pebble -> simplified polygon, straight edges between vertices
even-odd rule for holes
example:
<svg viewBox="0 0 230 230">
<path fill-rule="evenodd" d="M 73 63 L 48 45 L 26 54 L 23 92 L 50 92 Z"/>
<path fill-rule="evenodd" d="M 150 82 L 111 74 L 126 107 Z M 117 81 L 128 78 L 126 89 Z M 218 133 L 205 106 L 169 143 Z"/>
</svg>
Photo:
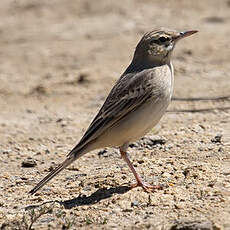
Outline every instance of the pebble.
<svg viewBox="0 0 230 230">
<path fill-rule="evenodd" d="M 101 150 L 98 152 L 98 155 L 99 157 L 105 155 L 103 154 L 107 153 L 107 150 L 105 149 Z"/>
<path fill-rule="evenodd" d="M 221 143 L 222 135 L 219 134 L 217 135 L 213 138 L 211 140 L 212 143 Z"/>
<path fill-rule="evenodd" d="M 131 202 L 131 207 L 138 206 L 139 206 L 139 201 L 135 200 Z"/>
<path fill-rule="evenodd" d="M 22 162 L 21 167 L 30 168 L 30 167 L 34 167 L 38 164 L 37 163 L 35 160 L 31 158 L 28 158 Z"/>
</svg>

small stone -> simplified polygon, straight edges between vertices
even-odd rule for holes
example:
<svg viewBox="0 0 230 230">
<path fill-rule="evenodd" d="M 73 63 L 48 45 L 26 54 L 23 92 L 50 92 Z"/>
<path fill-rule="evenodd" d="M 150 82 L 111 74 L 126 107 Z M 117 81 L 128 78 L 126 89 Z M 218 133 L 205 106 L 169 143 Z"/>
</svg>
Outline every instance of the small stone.
<svg viewBox="0 0 230 230">
<path fill-rule="evenodd" d="M 139 202 L 137 200 L 133 200 L 135 201 L 131 202 L 131 207 L 138 206 L 139 206 Z"/>
<path fill-rule="evenodd" d="M 187 167 L 186 170 L 185 168 L 183 172 L 182 172 L 185 177 L 187 177 L 189 175 L 190 171 L 189 167 L 188 169 Z"/>
<path fill-rule="evenodd" d="M 100 151 L 99 150 L 98 155 L 99 157 L 104 155 L 107 151 L 108 150 L 104 149 Z"/>
<path fill-rule="evenodd" d="M 59 118 L 55 121 L 58 123 L 62 122 L 64 120 L 61 118 Z"/>
<path fill-rule="evenodd" d="M 177 203 L 174 205 L 176 209 L 184 209 L 185 208 L 183 204 L 184 203 L 179 202 L 181 203 Z"/>
<path fill-rule="evenodd" d="M 12 151 L 10 150 L 6 150 L 1 153 L 5 154 L 8 154 Z"/>
<path fill-rule="evenodd" d="M 138 144 L 136 143 L 133 143 L 129 144 L 129 147 L 132 148 L 137 148 L 138 146 Z"/>
<path fill-rule="evenodd" d="M 144 160 L 140 159 L 142 160 L 138 160 L 136 161 L 140 164 L 144 163 Z"/>
<path fill-rule="evenodd" d="M 211 140 L 212 143 L 221 143 L 222 135 L 218 134 L 220 135 L 217 135 L 212 139 Z"/>
<path fill-rule="evenodd" d="M 29 113 L 33 113 L 33 111 L 29 109 L 26 109 L 26 112 Z"/>
<path fill-rule="evenodd" d="M 21 165 L 21 166 L 26 168 L 35 167 L 37 164 L 35 160 L 31 158 L 27 158 L 29 159 L 24 160 Z"/>
<path fill-rule="evenodd" d="M 174 145 L 171 143 L 172 144 L 168 144 L 167 147 L 169 150 L 173 148 Z"/>
<path fill-rule="evenodd" d="M 89 74 L 87 73 L 80 73 L 78 77 L 78 81 L 77 79 L 78 83 L 80 83 L 81 84 L 89 81 L 88 77 L 89 79 Z"/>
<path fill-rule="evenodd" d="M 218 149 L 218 152 L 223 152 L 224 149 L 221 147 Z"/>
<path fill-rule="evenodd" d="M 47 148 L 45 151 L 46 154 L 49 154 L 50 152 Z"/>
</svg>

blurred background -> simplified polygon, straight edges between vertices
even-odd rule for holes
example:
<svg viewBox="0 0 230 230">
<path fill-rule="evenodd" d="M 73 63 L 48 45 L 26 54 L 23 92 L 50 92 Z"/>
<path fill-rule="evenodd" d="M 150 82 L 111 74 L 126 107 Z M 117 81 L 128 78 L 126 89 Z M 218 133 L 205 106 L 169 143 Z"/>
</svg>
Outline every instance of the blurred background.
<svg viewBox="0 0 230 230">
<path fill-rule="evenodd" d="M 176 78 L 174 97 L 205 97 L 228 96 L 230 91 L 229 76 L 230 45 L 229 41 L 230 33 L 230 0 L 204 0 L 200 1 L 174 0 L 165 1 L 153 0 L 136 1 L 132 0 L 112 1 L 102 0 L 98 1 L 82 0 L 71 0 L 67 1 L 57 0 L 2 0 L 0 10 L 0 72 L 1 118 L 5 122 L 10 119 L 9 123 L 24 123 L 24 119 L 17 121 L 22 112 L 28 110 L 40 114 L 45 113 L 50 109 L 54 116 L 65 116 L 67 109 L 74 116 L 81 114 L 78 118 L 83 126 L 87 125 L 103 101 L 114 83 L 119 77 L 131 61 L 136 44 L 145 32 L 161 27 L 172 28 L 180 31 L 194 29 L 199 31 L 199 33 L 182 41 L 176 48 L 173 60 Z M 229 106 L 229 102 L 223 101 L 201 101 L 199 103 L 189 102 L 172 103 L 171 107 L 181 109 L 197 108 L 202 109 Z M 30 131 L 30 124 L 33 117 L 29 116 L 25 121 Z"/>
<path fill-rule="evenodd" d="M 184 94 L 180 89 L 181 85 L 186 93 L 193 96 L 214 95 L 220 93 L 229 93 L 229 84 L 226 84 L 230 70 L 229 33 L 230 18 L 229 14 L 230 4 L 228 0 L 217 1 L 213 0 L 206 0 L 193 2 L 184 0 L 171 0 L 167 1 L 151 0 L 138 1 L 132 0 L 112 1 L 68 0 L 70 1 L 54 0 L 47 1 L 43 0 L 2 0 L 0 11 L 1 18 L 0 27 L 0 95 L 11 94 L 27 94 L 39 85 L 48 93 L 77 93 L 78 85 L 64 84 L 73 81 L 79 76 L 80 72 L 86 72 L 87 79 L 94 82 L 99 88 L 110 88 L 112 84 L 126 68 L 132 57 L 135 46 L 145 32 L 161 27 L 183 30 L 195 29 L 201 31 L 177 46 L 174 62 L 178 80 L 176 87 L 176 95 Z"/>
<path fill-rule="evenodd" d="M 174 97 L 188 99 L 184 101 L 173 101 L 160 124 L 159 135 L 163 135 L 166 140 L 166 147 L 159 147 L 143 158 L 133 149 L 132 159 L 145 159 L 141 167 L 146 177 L 151 178 L 161 172 L 172 172 L 172 177 L 174 176 L 173 167 L 179 170 L 192 165 L 203 164 L 208 167 L 200 177 L 199 184 L 204 183 L 203 178 L 207 181 L 219 181 L 223 184 L 219 191 L 223 191 L 229 173 L 230 119 L 229 109 L 230 79 L 230 0 L 202 0 L 198 1 L 180 0 L 113 0 L 67 0 L 1 0 L 0 7 L 0 148 L 1 158 L 0 163 L 1 187 L 0 205 L 3 215 L 13 214 L 27 203 L 39 202 L 39 197 L 29 199 L 26 194 L 46 172 L 51 167 L 62 160 L 68 152 L 77 142 L 98 110 L 115 82 L 130 63 L 136 45 L 145 32 L 161 27 L 179 30 L 200 30 L 198 33 L 178 43 L 174 53 L 173 61 L 175 69 L 175 86 Z M 90 189 L 99 179 L 105 184 L 111 182 L 113 186 L 127 182 L 128 178 L 123 179 L 120 169 L 114 162 L 120 162 L 119 153 L 107 152 L 110 157 L 104 158 L 102 167 L 97 154 L 84 156 L 79 167 L 87 177 L 81 176 L 76 180 L 66 180 L 64 173 L 46 187 L 43 199 L 50 199 L 50 194 L 54 197 L 69 198 L 69 194 L 79 194 L 85 186 L 69 186 L 82 180 Z M 154 200 L 159 194 L 159 200 L 155 201 L 156 215 L 163 215 L 158 219 L 167 221 L 174 215 L 190 215 L 194 199 L 205 214 L 218 223 L 229 223 L 229 204 L 223 202 L 221 207 L 218 202 L 227 195 L 217 195 L 211 200 L 206 197 L 201 202 L 200 195 L 213 188 L 205 184 L 202 188 L 197 185 L 198 196 L 194 195 L 194 190 L 184 189 L 181 193 L 176 190 L 174 194 L 185 195 L 186 205 L 176 211 L 170 206 L 177 198 L 163 197 L 164 202 L 160 201 L 163 194 L 154 193 Z M 125 219 L 120 219 L 117 214 L 112 214 L 111 224 L 129 225 L 137 216 L 130 212 L 130 223 Z M 218 97 L 226 96 L 225 100 L 202 100 L 190 101 L 189 98 Z M 29 169 L 22 167 L 22 162 L 30 157 L 36 162 Z M 138 191 L 130 193 L 138 199 L 142 199 Z M 173 157 L 174 166 L 167 167 L 167 162 Z M 103 208 L 108 204 L 101 203 L 101 214 L 107 215 Z M 103 181 L 106 175 L 114 175 L 114 179 Z M 60 178 L 64 184 L 68 181 L 68 189 L 60 186 Z M 120 207 L 116 200 L 110 209 Z M 83 190 L 86 195 L 93 193 L 89 190 Z M 163 205 L 168 202 L 170 209 L 166 209 Z M 123 195 L 120 201 L 130 199 Z M 80 214 L 86 217 L 87 209 Z M 127 176 L 128 169 L 124 164 L 125 171 Z M 184 159 L 184 163 L 180 162 L 176 159 Z M 191 203 L 186 198 L 193 197 Z M 111 168 L 103 167 L 110 164 Z M 143 224 L 146 220 L 141 218 Z"/>
</svg>

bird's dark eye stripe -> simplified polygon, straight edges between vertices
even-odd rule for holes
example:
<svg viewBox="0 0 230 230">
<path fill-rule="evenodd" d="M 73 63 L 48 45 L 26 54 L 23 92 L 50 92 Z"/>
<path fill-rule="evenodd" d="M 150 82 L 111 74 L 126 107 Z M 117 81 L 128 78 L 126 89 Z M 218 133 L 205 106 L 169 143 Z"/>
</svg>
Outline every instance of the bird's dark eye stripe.
<svg viewBox="0 0 230 230">
<path fill-rule="evenodd" d="M 150 41 L 151 46 L 153 43 L 157 44 L 161 44 L 165 42 L 170 40 L 170 38 L 168 37 L 162 36 L 157 39 L 154 39 Z"/>
<path fill-rule="evenodd" d="M 170 40 L 169 37 L 166 37 L 163 36 L 159 37 L 159 39 L 160 42 L 165 42 Z"/>
</svg>

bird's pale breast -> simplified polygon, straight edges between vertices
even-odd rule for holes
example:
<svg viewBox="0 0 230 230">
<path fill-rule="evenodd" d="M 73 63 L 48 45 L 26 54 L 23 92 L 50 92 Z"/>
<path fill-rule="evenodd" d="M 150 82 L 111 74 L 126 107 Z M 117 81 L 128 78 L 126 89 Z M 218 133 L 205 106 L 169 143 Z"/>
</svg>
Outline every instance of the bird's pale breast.
<svg viewBox="0 0 230 230">
<path fill-rule="evenodd" d="M 105 146 L 109 147 L 120 146 L 136 140 L 140 138 L 150 131 L 159 121 L 165 112 L 170 102 L 172 94 L 173 86 L 173 70 L 170 66 L 166 65 L 161 67 L 157 67 L 160 74 L 157 74 L 157 78 L 154 78 L 152 83 L 154 86 L 154 90 L 158 90 L 158 96 L 150 99 L 142 105 L 135 110 L 129 113 L 112 127 L 104 133 L 98 138 L 98 143 L 100 146 L 100 139 L 101 141 L 101 146 L 105 147 Z"/>
</svg>

